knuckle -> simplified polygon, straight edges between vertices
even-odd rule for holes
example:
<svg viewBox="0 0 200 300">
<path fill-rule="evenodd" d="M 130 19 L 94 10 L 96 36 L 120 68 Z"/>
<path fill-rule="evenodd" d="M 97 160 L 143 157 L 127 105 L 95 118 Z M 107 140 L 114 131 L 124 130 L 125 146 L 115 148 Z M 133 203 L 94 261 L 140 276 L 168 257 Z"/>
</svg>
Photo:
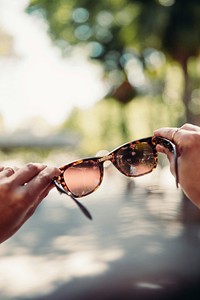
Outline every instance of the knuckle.
<svg viewBox="0 0 200 300">
<path fill-rule="evenodd" d="M 188 123 L 186 123 L 179 128 L 183 129 L 187 129 L 190 124 Z"/>
</svg>

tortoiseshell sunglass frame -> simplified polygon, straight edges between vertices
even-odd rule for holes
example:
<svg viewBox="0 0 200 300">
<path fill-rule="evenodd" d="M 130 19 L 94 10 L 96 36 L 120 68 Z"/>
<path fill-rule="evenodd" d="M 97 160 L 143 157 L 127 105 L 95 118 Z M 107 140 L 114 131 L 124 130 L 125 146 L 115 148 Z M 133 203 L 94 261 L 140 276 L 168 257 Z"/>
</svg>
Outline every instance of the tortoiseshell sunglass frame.
<svg viewBox="0 0 200 300">
<path fill-rule="evenodd" d="M 156 145 L 159 144 L 163 146 L 167 149 L 174 154 L 174 164 L 176 185 L 178 188 L 178 175 L 177 154 L 176 147 L 170 140 L 160 137 L 153 136 L 126 143 L 116 148 L 105 156 L 94 157 L 90 157 L 82 159 L 77 160 L 70 163 L 61 167 L 60 166 L 61 173 L 59 177 L 54 178 L 54 183 L 59 191 L 66 194 L 72 198 L 77 204 L 86 216 L 91 219 L 91 215 L 87 210 L 76 198 L 80 198 L 88 195 L 94 192 L 101 184 L 103 179 L 104 169 L 103 165 L 105 161 L 111 161 L 116 168 L 124 175 L 130 177 L 137 177 L 145 175 L 152 172 L 157 166 L 158 162 L 158 153 L 156 149 Z M 100 173 L 99 181 L 95 188 L 88 192 L 83 195 L 76 195 L 71 192 L 67 185 L 65 181 L 64 176 L 65 171 L 69 168 L 80 164 L 87 161 L 93 162 L 98 165 Z M 143 173 L 139 174 L 131 174 L 126 172 L 120 168 L 119 164 L 116 159 L 116 154 L 121 150 L 129 149 L 134 149 L 135 145 L 141 144 L 142 143 L 146 143 L 151 146 L 154 161 L 153 161 L 151 169 Z"/>
</svg>

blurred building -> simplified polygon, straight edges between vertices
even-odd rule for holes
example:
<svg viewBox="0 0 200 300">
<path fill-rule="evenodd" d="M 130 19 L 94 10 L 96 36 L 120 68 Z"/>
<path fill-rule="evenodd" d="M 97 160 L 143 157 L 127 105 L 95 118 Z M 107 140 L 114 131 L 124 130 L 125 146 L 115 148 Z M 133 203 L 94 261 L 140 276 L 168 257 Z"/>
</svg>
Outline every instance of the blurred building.
<svg viewBox="0 0 200 300">
<path fill-rule="evenodd" d="M 10 134 L 2 135 L 0 135 L 0 149 L 3 150 L 9 150 L 19 148 L 42 148 L 49 149 L 54 148 L 69 147 L 73 147 L 78 144 L 79 139 L 75 134 L 68 132 L 64 134 L 60 133 L 56 133 L 45 135 L 36 135 L 32 133 L 29 131 L 24 131 L 22 132 L 18 132 Z"/>
</svg>

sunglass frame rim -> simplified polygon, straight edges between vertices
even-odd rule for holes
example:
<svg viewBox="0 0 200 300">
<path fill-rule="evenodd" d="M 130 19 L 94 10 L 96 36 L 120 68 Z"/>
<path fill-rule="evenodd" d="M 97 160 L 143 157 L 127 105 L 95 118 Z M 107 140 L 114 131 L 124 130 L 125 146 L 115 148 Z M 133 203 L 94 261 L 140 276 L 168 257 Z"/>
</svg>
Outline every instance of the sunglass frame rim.
<svg viewBox="0 0 200 300">
<path fill-rule="evenodd" d="M 150 173 L 154 170 L 155 170 L 158 164 L 158 153 L 156 149 L 156 145 L 160 143 L 161 144 L 166 144 L 166 143 L 172 147 L 172 151 L 174 152 L 174 160 L 176 176 L 176 184 L 178 188 L 178 172 L 177 159 L 176 146 L 169 140 L 165 138 L 161 137 L 153 136 L 149 136 L 151 137 L 148 137 L 132 141 L 125 143 L 117 147 L 106 155 L 105 156 L 89 157 L 84 158 L 76 160 L 73 161 L 61 167 L 60 168 L 61 172 L 60 176 L 56 178 L 57 182 L 66 190 L 72 194 L 75 198 L 81 198 L 86 196 L 96 191 L 100 186 L 103 180 L 104 170 L 103 165 L 105 161 L 111 161 L 113 164 L 118 170 L 121 173 L 128 177 L 138 177 L 143 176 Z M 153 167 L 148 172 L 138 175 L 131 175 L 127 174 L 124 172 L 119 168 L 118 167 L 114 156 L 117 151 L 122 148 L 132 144 L 138 144 L 143 142 L 148 142 L 152 147 L 153 152 L 155 160 Z M 73 165 L 76 165 L 88 160 L 90 160 L 97 161 L 100 169 L 100 179 L 98 185 L 91 191 L 83 195 L 75 195 L 68 187 L 64 179 L 64 172 Z"/>
</svg>

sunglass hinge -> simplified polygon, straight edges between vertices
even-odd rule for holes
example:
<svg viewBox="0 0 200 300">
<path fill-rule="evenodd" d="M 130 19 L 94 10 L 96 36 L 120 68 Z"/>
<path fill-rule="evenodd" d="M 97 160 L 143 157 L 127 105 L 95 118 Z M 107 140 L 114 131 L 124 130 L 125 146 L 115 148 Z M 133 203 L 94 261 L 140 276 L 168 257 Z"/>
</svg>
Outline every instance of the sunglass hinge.
<svg viewBox="0 0 200 300">
<path fill-rule="evenodd" d="M 98 159 L 99 162 L 103 162 L 107 160 L 110 160 L 112 158 L 112 154 L 108 155 L 102 157 Z"/>
</svg>

